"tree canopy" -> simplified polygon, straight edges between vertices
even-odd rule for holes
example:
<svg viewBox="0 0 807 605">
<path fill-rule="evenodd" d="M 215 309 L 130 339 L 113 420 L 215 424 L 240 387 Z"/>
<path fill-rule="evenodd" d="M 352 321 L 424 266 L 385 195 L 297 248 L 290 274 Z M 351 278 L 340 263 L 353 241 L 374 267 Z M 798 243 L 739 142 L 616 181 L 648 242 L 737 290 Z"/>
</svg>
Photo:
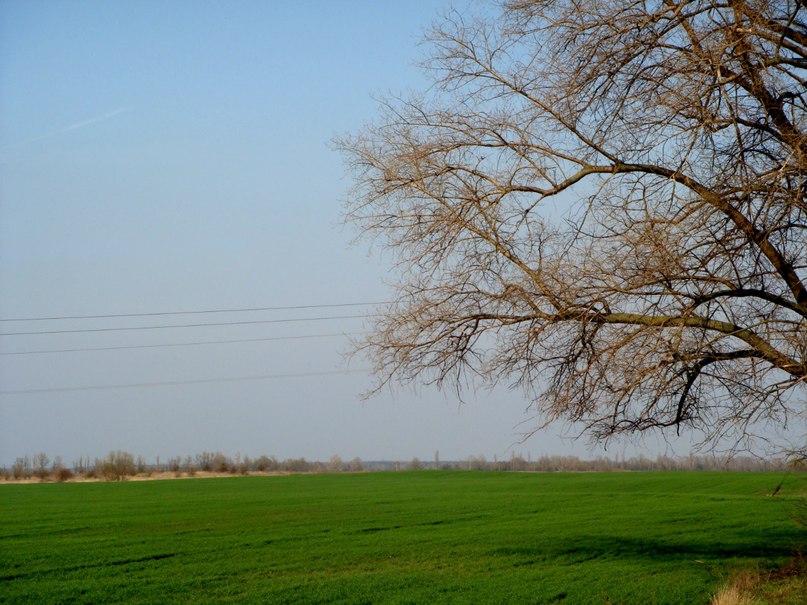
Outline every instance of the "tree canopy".
<svg viewBox="0 0 807 605">
<path fill-rule="evenodd" d="M 533 403 L 538 425 L 559 420 L 574 422 L 597 440 L 648 429 L 695 430 L 705 441 L 742 443 L 764 425 L 784 426 L 794 415 L 804 417 L 807 368 L 807 3 L 803 0 L 618 0 L 515 0 L 502 5 L 494 20 L 450 11 L 429 35 L 432 53 L 426 65 L 434 84 L 420 94 L 383 101 L 377 120 L 358 133 L 338 140 L 356 180 L 346 209 L 349 220 L 395 253 L 397 298 L 381 316 L 364 345 L 383 384 L 391 380 L 461 384 L 467 379 L 524 386 Z"/>
</svg>

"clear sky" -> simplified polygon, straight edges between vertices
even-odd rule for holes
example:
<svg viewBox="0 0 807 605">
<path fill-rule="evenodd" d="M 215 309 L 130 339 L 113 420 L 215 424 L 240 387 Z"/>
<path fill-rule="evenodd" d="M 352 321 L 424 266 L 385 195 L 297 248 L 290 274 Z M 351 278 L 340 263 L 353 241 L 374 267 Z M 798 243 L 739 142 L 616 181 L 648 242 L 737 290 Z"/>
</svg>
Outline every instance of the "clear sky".
<svg viewBox="0 0 807 605">
<path fill-rule="evenodd" d="M 305 458 L 431 459 L 437 449 L 444 460 L 476 455 L 507 457 L 512 453 L 598 455 L 579 443 L 558 438 L 559 428 L 517 445 L 528 403 L 518 390 L 468 393 L 462 406 L 455 396 L 428 389 L 385 392 L 365 402 L 358 396 L 372 384 L 363 359 L 346 362 L 347 334 L 364 330 L 369 312 L 372 305 L 137 317 L 132 314 L 366 303 L 388 300 L 388 258 L 351 241 L 356 234 L 340 222 L 348 185 L 340 156 L 329 145 L 334 135 L 354 131 L 376 115 L 374 96 L 424 87 L 425 81 L 415 64 L 427 51 L 418 40 L 447 2 L 437 0 L 401 2 L 357 1 L 5 1 L 0 2 L 0 320 L 0 465 L 40 451 L 71 461 L 120 449 L 151 459 L 209 451 Z M 110 315 L 127 317 L 17 321 L 13 319 Z M 155 325 L 229 324 L 151 329 Z"/>
</svg>

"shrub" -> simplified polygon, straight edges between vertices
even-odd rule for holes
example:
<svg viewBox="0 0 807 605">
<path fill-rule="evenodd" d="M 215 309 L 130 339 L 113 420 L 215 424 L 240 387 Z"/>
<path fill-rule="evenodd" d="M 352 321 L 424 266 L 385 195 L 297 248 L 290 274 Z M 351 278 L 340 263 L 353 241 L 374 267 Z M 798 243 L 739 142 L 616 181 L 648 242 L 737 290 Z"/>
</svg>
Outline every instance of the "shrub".
<svg viewBox="0 0 807 605">
<path fill-rule="evenodd" d="M 109 454 L 106 460 L 101 463 L 101 474 L 105 479 L 119 481 L 135 474 L 136 469 L 133 455 L 129 453 L 120 451 L 116 451 Z"/>
<path fill-rule="evenodd" d="M 65 482 L 74 477 L 73 471 L 68 468 L 64 467 L 59 468 L 54 470 L 53 475 L 54 479 L 59 482 Z"/>
<path fill-rule="evenodd" d="M 12 477 L 16 480 L 24 479 L 30 477 L 30 462 L 27 456 L 21 458 L 17 458 L 12 466 Z"/>
<path fill-rule="evenodd" d="M 277 471 L 279 467 L 279 463 L 274 457 L 270 458 L 264 455 L 257 458 L 254 462 L 254 470 L 261 472 L 268 472 Z"/>
</svg>

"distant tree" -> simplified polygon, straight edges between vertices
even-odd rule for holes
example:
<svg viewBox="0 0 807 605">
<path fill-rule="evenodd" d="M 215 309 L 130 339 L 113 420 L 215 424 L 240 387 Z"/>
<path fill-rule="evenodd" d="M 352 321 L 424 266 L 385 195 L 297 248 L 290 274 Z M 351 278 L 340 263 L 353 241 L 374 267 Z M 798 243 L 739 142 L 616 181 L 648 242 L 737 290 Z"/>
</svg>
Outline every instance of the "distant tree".
<svg viewBox="0 0 807 605">
<path fill-rule="evenodd" d="M 17 458 L 12 466 L 12 477 L 17 480 L 26 478 L 30 476 L 31 471 L 29 458 L 26 456 Z"/>
<path fill-rule="evenodd" d="M 223 473 L 230 472 L 234 469 L 234 464 L 228 457 L 220 452 L 217 452 L 211 456 L 211 464 L 210 468 L 215 472 Z"/>
<path fill-rule="evenodd" d="M 41 480 L 45 480 L 50 473 L 50 460 L 47 454 L 43 452 L 40 452 L 33 456 L 33 474 Z"/>
<path fill-rule="evenodd" d="M 261 472 L 269 472 L 278 470 L 279 465 L 277 461 L 274 457 L 270 458 L 264 455 L 263 455 L 255 460 L 254 465 L 255 470 Z"/>
<path fill-rule="evenodd" d="M 66 481 L 74 476 L 74 473 L 69 468 L 65 467 L 60 456 L 56 456 L 52 462 L 51 473 L 54 479 L 60 482 Z"/>
<path fill-rule="evenodd" d="M 340 456 L 334 454 L 330 458 L 328 466 L 328 470 L 332 472 L 340 472 L 344 470 L 344 463 Z"/>
<path fill-rule="evenodd" d="M 195 455 L 195 466 L 198 470 L 203 471 L 209 471 L 213 470 L 213 461 L 214 453 L 205 451 Z"/>
<path fill-rule="evenodd" d="M 168 458 L 167 467 L 170 472 L 177 473 L 181 470 L 182 464 L 181 458 L 177 456 Z"/>
<path fill-rule="evenodd" d="M 134 456 L 130 453 L 118 450 L 109 453 L 106 459 L 101 461 L 96 462 L 96 468 L 100 467 L 100 473 L 96 471 L 97 476 L 99 474 L 108 480 L 117 481 L 123 480 L 130 476 L 134 475 L 136 471 Z"/>
<path fill-rule="evenodd" d="M 478 456 L 470 456 L 466 459 L 465 468 L 468 470 L 485 470 L 488 466 L 485 456 L 482 455 Z"/>
<path fill-rule="evenodd" d="M 73 469 L 76 473 L 80 474 L 84 474 L 88 470 L 89 464 L 89 458 L 85 461 L 83 456 L 80 456 L 78 460 L 73 462 Z"/>
<path fill-rule="evenodd" d="M 399 270 L 398 294 L 364 344 L 382 384 L 395 380 L 460 385 L 469 376 L 494 384 L 502 381 L 523 386 L 534 401 L 538 426 L 557 420 L 573 421 L 599 441 L 638 431 L 689 428 L 699 432 L 705 443 L 748 444 L 758 426 L 782 426 L 805 410 L 807 360 L 807 4 L 802 0 L 656 0 L 651 2 L 583 0 L 511 0 L 492 18 L 451 13 L 431 34 L 433 54 L 428 66 L 436 81 L 426 94 L 384 103 L 378 123 L 338 141 L 356 175 L 347 218 L 394 251 Z"/>
<path fill-rule="evenodd" d="M 287 459 L 280 465 L 283 470 L 291 472 L 307 472 L 312 470 L 312 463 L 308 462 L 305 458 L 299 458 L 295 459 Z"/>
<path fill-rule="evenodd" d="M 523 471 L 527 470 L 527 462 L 520 456 L 513 454 L 510 459 L 508 463 L 506 463 L 506 468 L 511 471 Z"/>
</svg>

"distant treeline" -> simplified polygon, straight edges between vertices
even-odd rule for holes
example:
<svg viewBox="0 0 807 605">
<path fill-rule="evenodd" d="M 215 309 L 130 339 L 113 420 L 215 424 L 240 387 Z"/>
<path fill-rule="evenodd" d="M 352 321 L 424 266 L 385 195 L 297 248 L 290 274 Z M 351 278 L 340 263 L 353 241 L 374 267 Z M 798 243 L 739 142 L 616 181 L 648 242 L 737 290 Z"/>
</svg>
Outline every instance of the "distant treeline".
<svg viewBox="0 0 807 605">
<path fill-rule="evenodd" d="M 484 456 L 472 456 L 460 461 L 440 461 L 437 453 L 433 461 L 422 461 L 417 458 L 407 461 L 363 461 L 357 457 L 347 461 L 334 454 L 328 461 L 309 461 L 304 458 L 293 458 L 280 461 L 272 456 L 251 457 L 238 455 L 230 457 L 218 452 L 203 452 L 194 456 L 174 457 L 149 463 L 141 456 L 136 457 L 128 452 L 116 451 L 103 458 L 80 458 L 67 466 L 58 455 L 53 460 L 45 453 L 17 458 L 11 468 L 0 467 L 0 480 L 7 481 L 37 479 L 43 481 L 63 481 L 87 479 L 106 480 L 124 480 L 128 478 L 172 475 L 178 477 L 212 473 L 237 475 L 279 473 L 328 473 L 374 471 L 429 470 L 475 470 L 511 472 L 598 472 L 621 471 L 733 471 L 764 472 L 794 470 L 805 470 L 804 465 L 796 465 L 784 459 L 765 459 L 754 457 L 740 457 L 690 456 L 679 458 L 660 456 L 653 459 L 642 456 L 616 460 L 604 457 L 586 461 L 574 456 L 542 456 L 534 460 L 513 454 L 509 459 L 488 461 Z"/>
</svg>

